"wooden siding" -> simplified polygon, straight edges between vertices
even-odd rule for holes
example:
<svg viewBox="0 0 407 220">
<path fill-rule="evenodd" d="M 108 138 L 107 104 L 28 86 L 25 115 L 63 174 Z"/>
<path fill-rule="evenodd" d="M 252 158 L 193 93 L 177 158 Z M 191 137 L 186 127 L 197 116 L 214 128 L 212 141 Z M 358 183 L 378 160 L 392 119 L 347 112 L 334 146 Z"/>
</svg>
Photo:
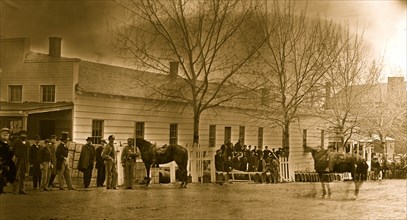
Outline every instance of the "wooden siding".
<svg viewBox="0 0 407 220">
<path fill-rule="evenodd" d="M 75 102 L 73 131 L 74 129 L 73 141 L 80 143 L 84 143 L 86 138 L 91 135 L 92 119 L 104 120 L 104 138 L 106 138 L 111 134 L 116 135 L 116 143 L 125 142 L 127 138 L 134 136 L 135 130 L 135 122 L 145 122 L 145 137 L 146 139 L 159 145 L 168 144 L 169 140 L 169 129 L 170 123 L 178 123 L 178 144 L 183 145 L 192 144 L 193 127 L 192 114 L 188 108 L 183 109 L 176 106 L 169 106 L 162 108 L 151 110 L 152 106 L 147 100 L 128 98 L 112 97 L 101 95 L 77 94 Z M 264 142 L 263 146 L 267 146 L 271 149 L 281 147 L 281 129 L 277 127 L 273 128 L 268 126 L 270 122 L 265 122 L 261 125 L 258 121 L 254 121 L 244 112 L 248 110 L 218 107 L 216 111 L 212 110 L 208 110 L 202 114 L 200 122 L 200 140 L 201 146 L 207 146 L 209 143 L 209 125 L 216 125 L 216 148 L 220 148 L 224 141 L 224 133 L 225 127 L 232 127 L 232 143 L 236 143 L 239 137 L 239 126 L 245 126 L 245 145 L 258 146 L 258 127 L 264 127 Z M 307 129 L 307 140 L 309 146 L 317 146 L 320 142 L 320 129 L 318 126 L 323 123 L 315 118 L 302 116 L 299 120 L 292 123 L 290 141 L 291 146 L 290 151 L 290 163 L 292 166 L 291 172 L 299 170 L 313 170 L 313 162 L 309 153 L 304 153 L 302 144 L 303 140 L 302 134 L 303 129 Z"/>
<path fill-rule="evenodd" d="M 5 49 L 2 48 L 2 55 L 7 52 L 7 59 L 2 59 L 1 65 L 2 65 L 0 92 L 0 101 L 8 101 L 8 85 L 22 85 L 22 102 L 41 102 L 41 85 L 55 85 L 56 89 L 55 101 L 60 102 L 64 101 L 71 102 L 73 101 L 73 90 L 74 86 L 73 82 L 74 78 L 74 65 L 75 61 L 72 59 L 60 58 L 62 59 L 44 59 L 36 61 L 34 60 L 24 60 L 23 58 L 28 53 L 24 39 L 19 40 L 21 41 L 12 42 L 2 41 L 2 45 Z"/>
</svg>

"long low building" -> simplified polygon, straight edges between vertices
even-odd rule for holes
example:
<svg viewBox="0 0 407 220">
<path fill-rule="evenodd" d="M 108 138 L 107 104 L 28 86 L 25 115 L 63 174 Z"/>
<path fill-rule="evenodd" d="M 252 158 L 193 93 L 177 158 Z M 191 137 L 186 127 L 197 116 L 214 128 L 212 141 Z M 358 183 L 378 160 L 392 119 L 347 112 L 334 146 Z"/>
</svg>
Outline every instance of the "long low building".
<svg viewBox="0 0 407 220">
<path fill-rule="evenodd" d="M 159 145 L 174 143 L 182 145 L 193 144 L 193 116 L 190 110 L 179 103 L 175 102 L 160 106 L 160 99 L 148 96 L 148 87 L 138 84 L 139 77 L 148 77 L 154 83 L 164 80 L 167 76 L 162 74 L 148 73 L 121 67 L 86 61 L 76 58 L 61 57 L 61 38 L 51 36 L 49 43 L 49 54 L 43 54 L 31 51 L 29 38 L 1 39 L 1 55 L 0 126 L 10 128 L 14 134 L 21 129 L 27 129 L 29 136 L 39 135 L 43 140 L 53 134 L 60 135 L 62 131 L 68 131 L 73 142 L 84 143 L 87 136 L 92 136 L 94 144 L 99 144 L 101 138 L 106 138 L 112 134 L 116 136 L 117 144 L 123 143 L 130 137 L 142 137 Z M 257 109 L 232 106 L 221 106 L 204 112 L 201 117 L 199 130 L 200 136 L 200 145 L 218 148 L 229 139 L 234 143 L 240 139 L 245 145 L 260 146 L 267 146 L 271 149 L 281 147 L 282 139 L 281 129 L 269 121 L 253 119 L 252 115 L 256 114 Z M 289 178 L 293 180 L 294 171 L 314 170 L 311 156 L 303 151 L 303 144 L 314 146 L 319 145 L 327 146 L 329 141 L 324 120 L 303 113 L 292 123 L 290 134 Z"/>
</svg>

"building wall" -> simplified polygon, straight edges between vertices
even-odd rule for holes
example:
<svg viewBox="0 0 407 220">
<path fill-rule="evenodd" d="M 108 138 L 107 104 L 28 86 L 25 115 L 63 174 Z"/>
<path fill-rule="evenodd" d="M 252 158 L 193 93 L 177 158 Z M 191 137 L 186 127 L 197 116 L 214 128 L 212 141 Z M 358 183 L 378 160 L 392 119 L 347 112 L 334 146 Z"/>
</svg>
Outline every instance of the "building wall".
<svg viewBox="0 0 407 220">
<path fill-rule="evenodd" d="M 73 141 L 79 143 L 84 143 L 87 136 L 91 136 L 92 126 L 92 120 L 96 119 L 100 120 L 104 120 L 104 139 L 112 134 L 116 136 L 116 143 L 124 143 L 128 137 L 134 137 L 136 122 L 145 122 L 145 139 L 157 144 L 161 145 L 169 143 L 169 131 L 170 123 L 178 123 L 178 144 L 185 146 L 193 142 L 193 126 L 192 115 L 188 108 L 183 108 L 175 105 L 158 108 L 153 108 L 153 103 L 147 100 L 128 98 L 111 97 L 97 94 L 77 94 L 75 101 L 73 125 Z M 258 128 L 263 127 L 264 131 L 263 142 L 263 146 L 268 146 L 269 149 L 281 147 L 281 130 L 268 122 L 260 122 L 247 115 L 243 109 L 219 108 L 215 110 L 208 110 L 202 114 L 200 122 L 200 146 L 208 146 L 209 142 L 209 125 L 216 125 L 216 147 L 219 148 L 224 142 L 224 133 L 225 127 L 232 127 L 232 143 L 236 143 L 239 136 L 239 126 L 245 126 L 245 145 L 258 146 Z M 303 129 L 307 129 L 307 146 L 316 146 L 321 144 L 321 128 L 319 127 L 322 122 L 314 117 L 301 116 L 299 120 L 295 121 L 291 126 L 290 148 L 290 163 L 293 169 L 292 172 L 299 170 L 313 170 L 313 161 L 311 155 L 303 152 Z M 328 142 L 327 135 L 325 133 L 325 147 Z"/>
<path fill-rule="evenodd" d="M 19 39 L 1 40 L 1 66 L 2 70 L 0 73 L 0 101 L 8 101 L 9 97 L 8 85 L 22 85 L 22 102 L 41 102 L 41 85 L 55 85 L 56 94 L 55 98 L 56 102 L 64 102 L 62 101 L 72 102 L 73 98 L 74 81 L 74 59 L 60 58 L 50 58 L 43 54 L 36 54 L 28 51 L 29 41 L 24 38 Z M 27 59 L 28 55 L 33 56 L 38 56 L 37 58 Z"/>
</svg>

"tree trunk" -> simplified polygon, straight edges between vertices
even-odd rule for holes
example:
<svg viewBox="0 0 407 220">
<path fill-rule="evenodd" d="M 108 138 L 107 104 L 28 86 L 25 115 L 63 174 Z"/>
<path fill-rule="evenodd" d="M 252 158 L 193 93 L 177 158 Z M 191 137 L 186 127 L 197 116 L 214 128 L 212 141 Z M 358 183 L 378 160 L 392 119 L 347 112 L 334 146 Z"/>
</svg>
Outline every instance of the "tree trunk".
<svg viewBox="0 0 407 220">
<path fill-rule="evenodd" d="M 199 131 L 200 117 L 200 113 L 196 112 L 194 113 L 194 117 L 193 134 L 193 142 L 194 144 L 198 144 L 199 142 Z"/>
<path fill-rule="evenodd" d="M 290 123 L 288 123 L 286 122 L 283 128 L 282 137 L 282 146 L 284 154 L 283 155 L 287 157 L 289 156 L 289 152 L 290 140 L 289 142 L 290 134 L 290 130 L 289 132 L 290 127 Z"/>
</svg>

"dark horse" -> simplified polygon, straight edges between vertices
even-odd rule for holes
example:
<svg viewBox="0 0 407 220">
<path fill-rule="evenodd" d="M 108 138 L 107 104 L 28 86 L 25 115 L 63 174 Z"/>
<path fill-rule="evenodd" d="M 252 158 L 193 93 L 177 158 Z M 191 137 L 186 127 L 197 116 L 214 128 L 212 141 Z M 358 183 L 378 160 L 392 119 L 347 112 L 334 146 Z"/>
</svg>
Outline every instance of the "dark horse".
<svg viewBox="0 0 407 220">
<path fill-rule="evenodd" d="M 360 155 L 347 153 L 348 154 L 333 152 L 329 152 L 329 150 L 321 148 L 316 149 L 308 147 L 304 147 L 304 152 L 311 152 L 312 156 L 314 160 L 314 166 L 315 170 L 318 174 L 321 182 L 323 192 L 322 197 L 324 198 L 327 194 L 330 198 L 331 192 L 329 183 L 331 180 L 329 173 L 339 173 L 350 172 L 352 176 L 353 181 L 355 185 L 355 190 L 354 194 L 356 198 L 359 193 L 360 188 L 367 177 L 367 172 L 368 166 L 365 161 Z"/>
<path fill-rule="evenodd" d="M 144 163 L 146 169 L 146 173 L 147 185 L 149 185 L 150 181 L 150 168 L 153 163 L 162 164 L 168 163 L 172 161 L 175 161 L 180 171 L 180 175 L 182 180 L 181 187 L 187 187 L 187 174 L 188 154 L 187 149 L 179 145 L 170 145 L 165 148 L 165 150 L 159 150 L 163 153 L 157 153 L 157 146 L 141 138 L 136 138 L 136 146 L 140 149 L 142 159 Z"/>
</svg>

